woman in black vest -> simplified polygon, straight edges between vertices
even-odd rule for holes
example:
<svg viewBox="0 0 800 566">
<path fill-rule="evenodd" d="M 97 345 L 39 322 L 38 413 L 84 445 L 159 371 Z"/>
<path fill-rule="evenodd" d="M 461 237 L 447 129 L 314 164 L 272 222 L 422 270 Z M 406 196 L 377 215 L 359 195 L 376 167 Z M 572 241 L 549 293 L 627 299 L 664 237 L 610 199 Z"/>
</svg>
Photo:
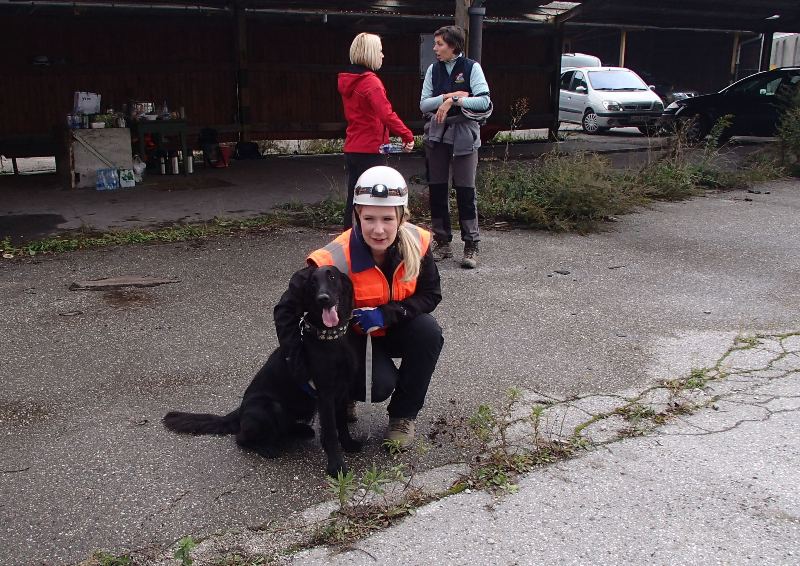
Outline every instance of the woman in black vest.
<svg viewBox="0 0 800 566">
<path fill-rule="evenodd" d="M 462 114 L 462 108 L 472 110 L 472 114 L 489 111 L 491 104 L 489 88 L 479 63 L 462 55 L 465 39 L 464 30 L 457 26 L 445 26 L 435 32 L 433 49 L 438 60 L 427 69 L 421 95 L 420 108 L 427 117 L 424 139 L 426 152 L 431 214 L 434 237 L 434 258 L 438 261 L 453 256 L 450 243 L 452 239 L 449 209 L 449 181 L 451 172 L 457 199 L 461 237 L 464 242 L 464 254 L 460 266 L 473 269 L 477 265 L 479 234 L 475 181 L 480 143 L 480 124 Z"/>
</svg>

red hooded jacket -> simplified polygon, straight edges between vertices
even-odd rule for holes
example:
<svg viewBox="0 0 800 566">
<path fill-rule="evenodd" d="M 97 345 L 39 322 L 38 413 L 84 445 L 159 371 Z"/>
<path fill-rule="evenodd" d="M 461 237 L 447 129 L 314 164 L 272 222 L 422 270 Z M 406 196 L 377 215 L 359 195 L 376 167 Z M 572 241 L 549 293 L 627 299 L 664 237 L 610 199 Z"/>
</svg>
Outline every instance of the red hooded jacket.
<svg viewBox="0 0 800 566">
<path fill-rule="evenodd" d="M 338 89 L 342 97 L 347 126 L 344 153 L 378 153 L 381 145 L 389 142 L 389 134 L 399 136 L 405 144 L 413 141 L 413 134 L 393 110 L 387 97 L 384 85 L 374 72 L 360 66 L 352 66 L 345 72 L 338 73 Z"/>
</svg>

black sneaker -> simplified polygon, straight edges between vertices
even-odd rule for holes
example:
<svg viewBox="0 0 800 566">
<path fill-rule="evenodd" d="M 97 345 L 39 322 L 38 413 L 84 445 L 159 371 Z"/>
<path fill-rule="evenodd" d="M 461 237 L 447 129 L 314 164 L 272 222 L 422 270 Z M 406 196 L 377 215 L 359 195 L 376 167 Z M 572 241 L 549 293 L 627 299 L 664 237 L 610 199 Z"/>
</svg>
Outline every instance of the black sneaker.
<svg viewBox="0 0 800 566">
<path fill-rule="evenodd" d="M 478 242 L 466 241 L 464 248 L 464 254 L 461 263 L 461 267 L 467 269 L 472 269 L 477 267 L 478 255 Z"/>
</svg>

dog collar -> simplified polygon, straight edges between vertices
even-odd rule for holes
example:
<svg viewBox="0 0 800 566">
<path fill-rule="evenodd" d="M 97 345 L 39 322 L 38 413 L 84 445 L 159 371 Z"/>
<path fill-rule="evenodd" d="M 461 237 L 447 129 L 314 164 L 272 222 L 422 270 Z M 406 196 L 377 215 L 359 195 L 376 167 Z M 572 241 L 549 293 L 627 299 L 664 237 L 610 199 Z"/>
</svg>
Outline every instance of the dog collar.
<svg viewBox="0 0 800 566">
<path fill-rule="evenodd" d="M 335 340 L 344 336 L 348 330 L 349 326 L 349 319 L 338 326 L 333 328 L 318 328 L 306 321 L 304 317 L 301 321 L 301 331 L 304 336 L 307 334 L 315 337 L 319 340 Z"/>
</svg>

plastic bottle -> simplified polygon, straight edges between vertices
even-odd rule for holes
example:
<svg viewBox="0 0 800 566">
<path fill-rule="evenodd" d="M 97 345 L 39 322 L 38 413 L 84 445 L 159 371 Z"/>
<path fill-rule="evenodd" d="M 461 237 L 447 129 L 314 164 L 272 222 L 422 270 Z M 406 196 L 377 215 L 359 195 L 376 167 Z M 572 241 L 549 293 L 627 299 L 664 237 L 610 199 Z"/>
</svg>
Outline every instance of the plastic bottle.
<svg viewBox="0 0 800 566">
<path fill-rule="evenodd" d="M 403 150 L 403 144 L 399 143 L 389 143 L 383 144 L 379 147 L 379 152 L 383 154 L 397 153 L 401 153 Z"/>
</svg>

